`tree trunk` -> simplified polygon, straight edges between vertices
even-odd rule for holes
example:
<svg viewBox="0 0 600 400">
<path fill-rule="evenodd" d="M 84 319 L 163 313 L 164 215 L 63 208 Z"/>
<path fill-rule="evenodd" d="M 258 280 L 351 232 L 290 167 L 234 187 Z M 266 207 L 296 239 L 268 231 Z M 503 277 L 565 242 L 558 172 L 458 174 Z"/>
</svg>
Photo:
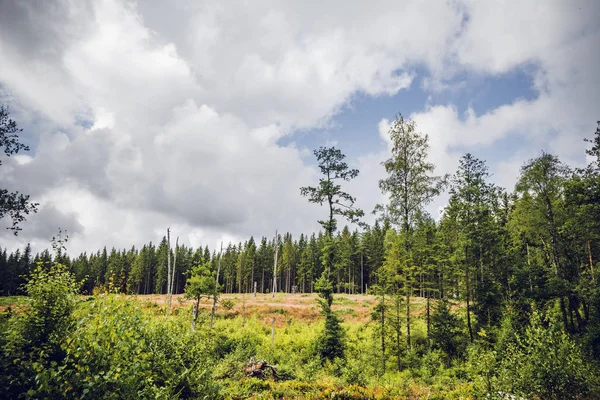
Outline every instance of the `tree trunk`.
<svg viewBox="0 0 600 400">
<path fill-rule="evenodd" d="M 274 263 L 273 282 L 273 286 L 272 297 L 274 298 L 277 288 L 277 283 L 276 278 L 277 280 L 277 268 L 278 248 L 278 239 L 277 232 L 276 230 L 275 241 L 275 248 Z"/>
<path fill-rule="evenodd" d="M 171 270 L 170 246 L 170 228 L 168 228 L 167 231 L 167 315 L 170 314 L 171 309 L 171 305 L 170 284 L 172 271 Z"/>
<path fill-rule="evenodd" d="M 361 251 L 361 294 L 364 294 L 364 275 L 363 258 L 363 254 Z"/>
<path fill-rule="evenodd" d="M 427 325 L 427 344 L 428 350 L 430 347 L 430 298 L 429 291 L 427 291 L 426 294 L 426 299 L 427 309 L 426 313 Z"/>
<path fill-rule="evenodd" d="M 397 366 L 397 370 L 400 371 L 401 369 L 401 328 L 400 324 L 401 318 L 401 299 L 399 289 L 397 286 L 396 295 L 396 338 Z"/>
<path fill-rule="evenodd" d="M 407 343 L 407 351 L 410 352 L 411 350 L 411 341 L 410 320 L 410 307 L 411 287 L 410 282 L 407 282 L 406 299 L 406 321 Z"/>
<path fill-rule="evenodd" d="M 193 308 L 192 319 L 191 330 L 194 332 L 197 319 L 198 313 L 199 308 L 200 296 L 198 296 L 195 303 Z"/>
<path fill-rule="evenodd" d="M 473 342 L 474 338 L 473 337 L 473 333 L 471 324 L 470 307 L 470 287 L 469 270 L 467 258 L 468 250 L 468 245 L 465 252 L 465 269 L 466 291 L 466 302 L 467 322 L 468 328 L 470 341 Z"/>
<path fill-rule="evenodd" d="M 560 300 L 560 305 L 563 322 L 564 327 L 566 330 L 570 330 L 569 323 L 568 325 L 568 320 L 566 308 L 565 301 L 564 297 L 561 297 Z"/>
<path fill-rule="evenodd" d="M 381 375 L 385 374 L 386 368 L 385 345 L 385 290 L 382 289 L 382 293 L 381 314 L 381 339 L 382 361 L 382 371 Z"/>
<path fill-rule="evenodd" d="M 274 346 L 275 330 L 275 317 L 272 317 L 272 322 L 271 339 L 271 352 L 273 355 L 274 350 Z"/>
<path fill-rule="evenodd" d="M 590 270 L 591 272 L 592 282 L 595 282 L 595 279 L 593 265 L 593 260 L 592 256 L 591 245 L 590 240 L 587 240 L 587 245 L 589 257 Z"/>
<path fill-rule="evenodd" d="M 219 277 L 221 265 L 222 255 L 222 250 L 223 242 L 221 242 L 219 257 L 217 273 L 215 280 L 215 285 L 213 297 L 213 302 L 211 314 L 210 325 L 210 329 L 212 329 L 214 320 L 215 311 L 216 309 L 217 297 L 219 282 Z"/>
</svg>

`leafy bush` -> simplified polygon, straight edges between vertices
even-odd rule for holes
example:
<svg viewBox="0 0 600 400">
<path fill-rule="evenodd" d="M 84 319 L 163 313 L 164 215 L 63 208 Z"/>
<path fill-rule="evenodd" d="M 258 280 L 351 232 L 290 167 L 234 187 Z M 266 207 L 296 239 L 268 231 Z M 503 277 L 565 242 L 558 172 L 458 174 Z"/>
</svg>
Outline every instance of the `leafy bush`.
<svg viewBox="0 0 600 400">
<path fill-rule="evenodd" d="M 475 391 L 493 397 L 503 396 L 506 394 L 547 399 L 581 398 L 597 392 L 597 384 L 593 364 L 588 363 L 578 344 L 561 329 L 561 324 L 551 319 L 546 327 L 540 314 L 535 310 L 531 315 L 529 325 L 523 334 L 514 333 L 514 340 L 506 342 L 506 349 L 493 350 L 474 346 L 470 349 L 471 374 L 476 380 Z"/>
<path fill-rule="evenodd" d="M 77 313 L 79 318 L 76 329 L 63 343 L 63 350 L 66 355 L 63 363 L 42 371 L 40 377 L 48 384 L 39 389 L 38 394 L 46 396 L 75 396 L 79 398 L 152 398 L 195 397 L 201 395 L 211 399 L 217 396 L 217 389 L 211 381 L 206 369 L 209 352 L 192 332 L 181 321 L 156 319 L 145 313 L 133 303 L 111 295 L 102 296 Z"/>
<path fill-rule="evenodd" d="M 228 311 L 230 311 L 235 305 L 235 304 L 232 300 L 228 299 L 224 299 L 220 301 L 221 306 L 224 308 Z"/>
<path fill-rule="evenodd" d="M 60 264 L 53 264 L 49 269 L 38 265 L 31 274 L 29 280 L 25 285 L 25 290 L 31 300 L 23 315 L 16 314 L 7 319 L 1 330 L 0 346 L 2 350 L 0 354 L 0 369 L 6 373 L 0 374 L 0 391 L 14 398 L 27 391 L 31 393 L 43 388 L 45 382 L 40 377 L 41 372 L 62 362 L 64 355 L 60 347 L 64 339 L 74 327 L 73 311 L 76 305 L 79 286 L 72 275 L 68 272 L 65 266 Z"/>
</svg>

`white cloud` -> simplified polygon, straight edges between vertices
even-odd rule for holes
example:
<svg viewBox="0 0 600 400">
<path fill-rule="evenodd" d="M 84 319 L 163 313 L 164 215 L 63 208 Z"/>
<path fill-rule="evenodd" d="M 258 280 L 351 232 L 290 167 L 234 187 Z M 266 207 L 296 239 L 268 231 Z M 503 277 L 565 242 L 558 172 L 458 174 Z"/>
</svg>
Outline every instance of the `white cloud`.
<svg viewBox="0 0 600 400">
<path fill-rule="evenodd" d="M 526 136 L 531 146 L 542 144 L 574 159 L 578 150 L 569 135 L 590 136 L 584 128 L 589 125 L 598 100 L 598 54 L 591 50 L 598 41 L 592 18 L 596 3 L 526 2 L 501 6 L 501 2 L 431 1 L 331 2 L 326 13 L 319 2 L 216 2 L 121 2 L 114 0 L 75 2 L 64 0 L 53 4 L 17 2 L 4 4 L 0 17 L 1 85 L 10 92 L 27 119 L 35 151 L 29 158 L 12 159 L 2 166 L 3 181 L 43 202 L 47 211 L 31 218 L 32 233 L 24 232 L 19 240 L 40 240 L 41 227 L 54 225 L 61 214 L 75 226 L 70 244 L 73 252 L 105 245 L 128 246 L 159 239 L 168 225 L 186 242 L 215 246 L 223 238 L 239 240 L 250 235 L 271 235 L 275 228 L 297 232 L 314 230 L 323 210 L 300 197 L 298 187 L 316 182 L 316 170 L 308 166 L 309 150 L 294 143 L 283 147 L 278 140 L 299 130 L 325 126 L 359 93 L 369 96 L 391 96 L 413 84 L 418 66 L 432 72 L 424 87 L 438 91 L 461 88 L 450 80 L 456 72 L 473 70 L 480 74 L 500 74 L 526 64 L 536 65 L 535 85 L 541 96 L 532 101 L 520 100 L 477 115 L 472 110 L 461 116 L 455 106 L 430 104 L 414 116 L 421 131 L 431 134 L 431 156 L 441 172 L 452 172 L 462 149 L 487 147 L 510 134 Z M 368 213 L 381 198 L 376 182 L 384 174 L 379 164 L 389 150 L 384 134 L 380 153 L 362 155 L 348 162 L 361 168 L 360 179 L 348 187 Z M 384 119 L 372 131 L 386 132 L 389 121 Z M 15 243 L 6 233 L 3 242 Z"/>
</svg>

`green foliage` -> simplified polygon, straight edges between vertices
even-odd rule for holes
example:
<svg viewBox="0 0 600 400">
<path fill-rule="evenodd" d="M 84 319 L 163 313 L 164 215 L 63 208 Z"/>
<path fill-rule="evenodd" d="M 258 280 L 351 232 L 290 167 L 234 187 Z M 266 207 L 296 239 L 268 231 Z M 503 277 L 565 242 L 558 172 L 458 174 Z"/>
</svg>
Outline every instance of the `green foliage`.
<svg viewBox="0 0 600 400">
<path fill-rule="evenodd" d="M 389 134 L 392 144 L 392 156 L 382 163 L 389 177 L 379 181 L 379 186 L 382 192 L 389 195 L 389 203 L 385 206 L 379 205 L 376 209 L 398 226 L 402 226 L 403 233 L 408 234 L 409 229 L 414 226 L 415 221 L 422 212 L 422 208 L 428 204 L 443 190 L 446 177 L 433 176 L 435 166 L 427 160 L 429 150 L 428 135 L 417 132 L 415 121 L 405 120 L 400 114 L 395 120 L 390 129 Z"/>
<path fill-rule="evenodd" d="M 214 295 L 215 289 L 215 275 L 210 269 L 210 263 L 204 263 L 204 264 L 193 267 L 191 271 L 191 277 L 187 280 L 184 293 L 186 298 L 197 299 L 199 300 L 202 296 L 210 296 Z"/>
<path fill-rule="evenodd" d="M 37 212 L 38 203 L 33 203 L 29 201 L 30 196 L 22 194 L 18 192 L 10 192 L 6 189 L 0 187 L 0 219 L 9 216 L 12 221 L 12 226 L 7 228 L 12 230 L 16 236 L 20 230 L 19 224 L 23 222 L 28 214 Z M 5 106 L 0 104 L 0 147 L 6 156 L 8 157 L 21 151 L 28 151 L 30 148 L 19 141 L 18 133 L 23 131 L 17 127 L 16 122 L 9 118 L 9 109 Z M 0 166 L 3 164 L 0 158 Z"/>
<path fill-rule="evenodd" d="M 459 169 L 453 177 L 450 200 L 439 223 L 422 210 L 443 187 L 443 178 L 433 176 L 433 165 L 427 161 L 427 137 L 416 132 L 414 123 L 398 118 L 390 131 L 393 147 L 392 156 L 383 163 L 389 176 L 379 184 L 391 201 L 382 209 L 384 218 L 362 233 L 345 228 L 336 235 L 336 215 L 355 222 L 363 212 L 354 208 L 354 198 L 342 191 L 341 182 L 353 179 L 359 171 L 349 169 L 340 150 L 322 148 L 315 151 L 322 174 L 318 186 L 300 189 L 309 201 L 329 205 L 328 219 L 320 222 L 325 231 L 295 240 L 289 232 L 272 242 L 263 237 L 258 248 L 253 239 L 228 246 L 222 254 L 178 245 L 175 289 L 181 306 L 169 317 L 154 299 L 136 303 L 107 293 L 163 293 L 166 285 L 167 241 L 125 251 L 108 249 L 70 259 L 64 251 L 62 231 L 54 241 L 55 258 L 47 251 L 32 258 L 31 247 L 11 253 L 0 249 L 0 295 L 28 294 L 26 298 L 0 302 L 0 396 L 52 398 L 301 398 L 510 398 L 598 398 L 598 361 L 600 357 L 600 289 L 598 276 L 600 253 L 600 168 L 595 159 L 587 168 L 569 169 L 557 157 L 545 153 L 525 164 L 514 194 L 489 184 L 486 163 L 469 154 L 461 158 Z M 221 265 L 228 292 L 248 293 L 257 281 L 261 292 L 268 291 L 276 245 L 278 250 L 279 291 L 290 292 L 295 284 L 303 295 L 316 289 L 322 317 L 314 321 L 314 311 L 287 307 L 288 298 L 277 295 L 278 306 L 258 309 L 244 297 L 244 319 L 231 311 L 216 320 L 212 330 L 190 328 L 184 299 L 194 299 L 193 322 L 197 320 L 200 298 L 218 294 L 214 271 Z M 244 378 L 244 367 L 251 356 L 276 365 L 285 383 Z M 598 159 L 599 130 L 587 154 Z M 78 281 L 84 282 L 82 292 L 97 295 L 78 302 Z M 350 296 L 335 298 L 341 310 L 333 312 L 334 294 L 345 290 Z M 378 298 L 354 296 L 359 285 Z M 226 295 L 220 306 L 229 311 L 235 305 Z M 365 306 L 374 312 L 370 321 L 364 313 Z"/>
<path fill-rule="evenodd" d="M 11 371 L 7 376 L 3 374 L 0 378 L 0 386 L 3 392 L 15 395 L 44 384 L 39 378 L 39 373 L 50 366 L 61 362 L 64 356 L 61 346 L 65 338 L 74 327 L 73 311 L 76 305 L 79 286 L 72 275 L 68 272 L 64 265 L 53 264 L 48 270 L 40 265 L 34 270 L 25 286 L 25 291 L 29 297 L 29 303 L 23 315 L 15 315 L 3 322 L 0 341 L 2 349 L 0 357 L 0 366 L 3 371 Z"/>
<path fill-rule="evenodd" d="M 548 399 L 581 398 L 592 395 L 592 397 L 598 396 L 597 366 L 589 363 L 579 345 L 563 330 L 560 322 L 553 320 L 544 322 L 539 312 L 534 311 L 531 316 L 529 325 L 522 334 L 512 330 L 503 343 L 505 348 L 495 350 L 479 345 L 472 348 L 469 356 L 472 375 L 476 381 L 475 391 L 495 398 L 499 397 L 501 393 L 522 396 Z M 505 331 L 512 328 L 504 326 Z"/>
<path fill-rule="evenodd" d="M 315 288 L 322 299 L 318 301 L 321 306 L 321 313 L 325 318 L 325 324 L 324 329 L 316 344 L 317 351 L 323 361 L 328 360 L 332 361 L 336 358 L 344 358 L 344 331 L 341 325 L 341 320 L 335 314 L 331 308 L 333 300 L 333 287 L 327 276 L 329 270 L 325 270 L 315 284 Z"/>
<path fill-rule="evenodd" d="M 32 346 L 37 347 L 46 344 L 58 344 L 61 338 L 69 331 L 73 322 L 72 313 L 76 304 L 76 297 L 80 286 L 64 265 L 54 263 L 48 271 L 40 265 L 32 272 L 30 279 L 25 285 L 25 291 L 30 298 L 30 302 L 26 320 L 27 330 Z"/>
<path fill-rule="evenodd" d="M 336 229 L 337 223 L 334 216 L 338 215 L 343 217 L 354 223 L 358 223 L 360 218 L 364 216 L 364 212 L 360 209 L 353 207 L 356 199 L 346 192 L 341 189 L 341 185 L 336 182 L 341 181 L 349 181 L 355 178 L 359 172 L 357 169 L 349 169 L 347 163 L 343 161 L 345 157 L 340 150 L 333 147 L 329 148 L 321 147 L 314 151 L 321 172 L 324 177 L 320 179 L 318 187 L 303 187 L 300 189 L 302 196 L 308 197 L 310 202 L 320 204 L 327 202 L 329 209 L 329 219 L 320 221 L 319 222 L 330 237 Z"/>
<path fill-rule="evenodd" d="M 317 344 L 317 350 L 322 360 L 333 360 L 337 358 L 344 358 L 345 345 L 344 342 L 345 332 L 341 325 L 341 320 L 330 310 L 325 316 L 325 325 L 322 333 L 318 339 Z"/>
<path fill-rule="evenodd" d="M 464 335 L 461 329 L 462 323 L 458 317 L 451 312 L 448 301 L 444 299 L 438 302 L 431 316 L 431 328 L 430 337 L 432 348 L 441 350 L 447 357 L 452 358 L 460 356 L 464 347 Z"/>
<path fill-rule="evenodd" d="M 235 306 L 235 302 L 229 299 L 224 299 L 220 301 L 221 306 L 225 309 L 229 311 Z"/>
<path fill-rule="evenodd" d="M 192 332 L 180 321 L 156 319 L 145 313 L 131 301 L 120 300 L 118 296 L 108 295 L 95 299 L 77 312 L 77 328 L 63 341 L 62 348 L 65 355 L 63 362 L 39 372 L 38 379 L 42 384 L 37 388 L 36 396 L 65 396 L 83 398 L 165 398 L 206 396 L 206 398 L 217 398 L 218 388 L 212 383 L 208 369 L 212 352 L 205 339 L 199 340 L 201 336 Z"/>
<path fill-rule="evenodd" d="M 40 398 L 151 398 L 197 397 L 216 398 L 218 391 L 207 370 L 214 353 L 210 339 L 189 331 L 182 321 L 158 319 L 144 312 L 133 302 L 120 299 L 113 295 L 102 295 L 76 305 L 79 286 L 63 265 L 55 264 L 49 270 L 38 266 L 25 288 L 31 299 L 24 313 L 9 316 L 2 326 L 0 366 L 4 372 L 0 377 L 0 390 L 14 398 L 21 396 Z"/>
</svg>

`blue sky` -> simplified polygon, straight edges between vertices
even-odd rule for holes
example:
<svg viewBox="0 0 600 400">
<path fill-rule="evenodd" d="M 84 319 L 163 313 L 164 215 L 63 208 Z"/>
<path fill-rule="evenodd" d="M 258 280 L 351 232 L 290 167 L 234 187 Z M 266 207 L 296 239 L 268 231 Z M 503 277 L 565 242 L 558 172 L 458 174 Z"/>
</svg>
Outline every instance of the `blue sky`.
<svg viewBox="0 0 600 400">
<path fill-rule="evenodd" d="M 389 156 L 386 125 L 399 113 L 416 121 L 419 130 L 430 135 L 430 158 L 440 174 L 453 173 L 462 154 L 469 152 L 487 161 L 495 183 L 512 190 L 522 164 L 545 149 L 571 166 L 585 163 L 583 138 L 594 134 L 600 102 L 599 1 L 527 0 L 513 2 L 473 0 L 333 1 L 325 14 L 320 2 L 268 1 L 225 3 L 216 0 L 188 1 L 57 0 L 53 2 L 4 2 L 0 5 L 1 101 L 9 105 L 32 152 L 3 160 L 0 176 L 6 188 L 30 194 L 41 210 L 29 218 L 19 238 L 0 230 L 0 246 L 16 248 L 31 242 L 35 249 L 45 248 L 59 227 L 70 231 L 69 251 L 76 252 L 108 246 L 127 247 L 161 239 L 167 226 L 187 244 L 196 246 L 272 235 L 275 229 L 300 234 L 316 230 L 324 210 L 300 197 L 298 188 L 318 181 L 312 149 L 334 143 L 348 156 L 349 164 L 362 172 L 348 187 L 367 212 L 384 199 L 376 184 L 385 174 L 379 163 Z M 427 209 L 435 215 L 443 208 L 448 196 L 441 195 Z"/>
<path fill-rule="evenodd" d="M 391 96 L 383 95 L 374 97 L 358 93 L 334 116 L 327 127 L 300 131 L 292 136 L 283 138 L 280 144 L 285 145 L 294 142 L 299 146 L 314 149 L 329 142 L 334 143 L 350 158 L 355 158 L 370 152 L 376 152 L 381 148 L 383 141 L 377 129 L 378 122 L 384 118 L 393 119 L 399 112 L 406 118 L 422 110 L 428 105 L 455 106 L 461 116 L 470 108 L 480 115 L 520 99 L 530 101 L 535 100 L 539 93 L 535 90 L 533 81 L 535 65 L 517 66 L 508 72 L 494 76 L 465 72 L 455 77 L 447 83 L 449 89 L 438 92 L 432 92 L 424 88 L 424 80 L 432 77 L 424 68 L 412 70 L 415 77 L 410 87 Z M 476 156 L 487 161 L 489 165 L 494 166 L 516 152 L 523 144 L 523 138 L 517 135 L 509 135 L 494 142 L 493 146 L 482 147 L 474 152 Z M 473 150 L 457 146 L 458 150 L 464 152 Z"/>
</svg>

